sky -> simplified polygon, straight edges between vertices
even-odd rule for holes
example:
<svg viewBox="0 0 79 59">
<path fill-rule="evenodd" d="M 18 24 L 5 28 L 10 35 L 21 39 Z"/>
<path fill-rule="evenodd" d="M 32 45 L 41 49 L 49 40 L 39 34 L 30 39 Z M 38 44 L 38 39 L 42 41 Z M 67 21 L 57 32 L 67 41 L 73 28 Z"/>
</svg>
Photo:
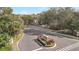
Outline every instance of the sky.
<svg viewBox="0 0 79 59">
<path fill-rule="evenodd" d="M 46 11 L 50 8 L 48 7 L 12 7 L 13 11 L 13 13 L 18 14 L 35 14 L 40 13 L 44 11 Z M 79 10 L 79 8 L 75 7 L 76 10 Z"/>
<path fill-rule="evenodd" d="M 13 13 L 18 14 L 35 14 L 40 13 L 49 9 L 48 7 L 12 7 L 13 11 Z"/>
</svg>

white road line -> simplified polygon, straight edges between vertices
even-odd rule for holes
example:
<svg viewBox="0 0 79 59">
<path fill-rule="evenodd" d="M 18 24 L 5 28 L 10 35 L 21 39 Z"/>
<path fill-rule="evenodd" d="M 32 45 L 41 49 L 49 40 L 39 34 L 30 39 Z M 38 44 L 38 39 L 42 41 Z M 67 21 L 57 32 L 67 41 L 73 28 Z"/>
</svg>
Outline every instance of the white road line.
<svg viewBox="0 0 79 59">
<path fill-rule="evenodd" d="M 45 47 L 44 49 L 51 49 L 56 47 L 56 42 L 53 47 L 46 47 L 48 48 Z"/>
<path fill-rule="evenodd" d="M 71 45 L 70 45 L 61 49 L 57 49 L 56 51 L 68 51 L 77 47 L 79 47 L 79 42 L 76 43 Z"/>
<path fill-rule="evenodd" d="M 42 47 L 41 48 L 37 48 L 37 49 L 31 51 L 37 51 L 43 49 Z"/>
<path fill-rule="evenodd" d="M 31 51 L 37 51 L 43 49 L 50 49 L 56 47 L 56 43 L 54 46 L 49 48 L 45 48 L 41 47 L 34 50 Z"/>
<path fill-rule="evenodd" d="M 54 46 L 53 47 L 53 48 L 56 47 L 56 42 Z"/>
</svg>

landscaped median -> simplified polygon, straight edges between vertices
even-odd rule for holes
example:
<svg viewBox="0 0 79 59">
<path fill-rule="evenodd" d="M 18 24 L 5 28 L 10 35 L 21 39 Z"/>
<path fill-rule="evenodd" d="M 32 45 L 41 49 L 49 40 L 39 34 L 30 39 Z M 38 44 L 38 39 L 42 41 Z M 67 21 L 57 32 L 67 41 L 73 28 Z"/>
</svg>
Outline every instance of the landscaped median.
<svg viewBox="0 0 79 59">
<path fill-rule="evenodd" d="M 24 33 L 22 32 L 20 33 L 14 37 L 13 37 L 12 41 L 13 41 L 11 45 L 12 45 L 12 50 L 15 51 L 19 51 L 20 49 L 19 50 L 18 44 L 23 37 L 24 37 Z"/>
<path fill-rule="evenodd" d="M 56 45 L 55 41 L 53 40 L 55 39 L 52 39 L 45 35 L 40 35 L 40 37 L 39 35 L 35 41 L 36 42 L 41 46 L 45 48 L 46 46 L 46 48 L 50 48 L 53 47 L 53 49 Z"/>
</svg>

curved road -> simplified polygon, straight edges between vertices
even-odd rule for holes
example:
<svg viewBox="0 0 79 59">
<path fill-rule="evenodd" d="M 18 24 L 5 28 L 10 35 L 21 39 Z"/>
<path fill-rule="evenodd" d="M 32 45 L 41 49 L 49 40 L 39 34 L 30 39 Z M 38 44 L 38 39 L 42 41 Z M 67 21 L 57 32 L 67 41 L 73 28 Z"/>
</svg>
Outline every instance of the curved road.
<svg viewBox="0 0 79 59">
<path fill-rule="evenodd" d="M 37 26 L 29 26 L 28 29 L 27 29 L 24 31 L 25 35 L 23 39 L 19 42 L 18 47 L 19 47 L 21 51 L 60 51 L 64 48 L 65 50 L 65 48 L 78 42 L 78 40 L 70 38 L 69 38 L 62 36 L 61 35 L 56 33 L 57 32 L 52 32 L 51 30 L 47 29 Z M 39 34 L 45 34 L 49 36 L 51 38 L 53 38 L 56 43 L 56 47 L 54 48 L 44 48 L 38 45 L 34 40 L 35 39 L 36 39 Z M 76 45 L 78 46 L 78 44 Z M 68 48 L 67 50 L 69 50 Z M 77 48 L 78 48 L 79 47 L 77 47 Z"/>
</svg>

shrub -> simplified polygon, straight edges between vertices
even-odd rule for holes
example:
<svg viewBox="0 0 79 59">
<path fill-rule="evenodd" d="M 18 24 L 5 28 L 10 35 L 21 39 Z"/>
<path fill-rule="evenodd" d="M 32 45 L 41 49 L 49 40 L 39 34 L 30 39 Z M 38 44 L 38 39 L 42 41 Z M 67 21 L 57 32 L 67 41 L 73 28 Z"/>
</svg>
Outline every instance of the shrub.
<svg viewBox="0 0 79 59">
<path fill-rule="evenodd" d="M 4 46 L 8 45 L 9 39 L 10 41 L 10 37 L 7 33 L 4 33 L 0 34 L 0 48 L 4 47 Z"/>
</svg>

